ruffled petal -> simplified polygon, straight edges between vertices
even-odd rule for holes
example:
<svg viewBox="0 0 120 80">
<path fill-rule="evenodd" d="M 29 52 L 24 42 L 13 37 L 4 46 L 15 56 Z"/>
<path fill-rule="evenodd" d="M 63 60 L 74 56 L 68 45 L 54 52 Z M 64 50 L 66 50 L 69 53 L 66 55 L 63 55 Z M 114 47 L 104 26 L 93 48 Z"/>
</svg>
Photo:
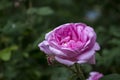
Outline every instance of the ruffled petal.
<svg viewBox="0 0 120 80">
<path fill-rule="evenodd" d="M 49 43 L 46 41 L 41 42 L 39 45 L 38 43 L 38 47 L 41 48 L 39 49 L 49 55 L 52 55 L 52 53 L 50 49 L 49 48 Z"/>
<path fill-rule="evenodd" d="M 68 58 L 72 58 L 78 55 L 78 52 L 74 50 L 66 48 L 62 48 L 61 50 L 66 54 Z"/>
<path fill-rule="evenodd" d="M 53 31 L 49 31 L 51 32 L 46 33 L 45 38 L 46 40 L 50 40 L 49 39 Z"/>
<path fill-rule="evenodd" d="M 89 50 L 91 51 L 88 51 L 84 53 L 82 53 L 82 54 L 78 56 L 78 61 L 81 60 L 87 60 L 91 58 L 95 53 L 95 51 L 93 50 Z"/>
<path fill-rule="evenodd" d="M 78 56 L 78 59 L 77 57 L 79 64 L 81 61 L 85 63 L 86 62 L 90 63 L 91 64 L 95 64 L 95 50 L 100 48 L 98 46 L 96 43 L 93 48 L 90 50 L 85 52 Z"/>
</svg>

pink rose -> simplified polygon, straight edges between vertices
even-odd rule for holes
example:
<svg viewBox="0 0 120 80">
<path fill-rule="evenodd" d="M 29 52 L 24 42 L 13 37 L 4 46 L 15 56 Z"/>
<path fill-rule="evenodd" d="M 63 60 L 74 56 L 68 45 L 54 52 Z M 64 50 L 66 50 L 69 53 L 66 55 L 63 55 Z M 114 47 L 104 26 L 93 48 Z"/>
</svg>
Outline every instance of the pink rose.
<svg viewBox="0 0 120 80">
<path fill-rule="evenodd" d="M 68 24 L 64 24 L 59 26 L 45 35 L 45 40 L 38 45 L 41 51 L 45 52 L 46 54 L 50 56 L 54 56 L 54 59 L 60 63 L 64 64 L 69 66 L 74 64 L 75 63 L 80 63 L 78 64 L 85 63 L 95 64 L 95 51 L 100 49 L 99 45 L 96 41 L 96 34 L 93 29 L 94 28 L 90 28 L 92 27 L 85 25 L 87 24 L 79 23 L 66 23 Z"/>
<path fill-rule="evenodd" d="M 90 76 L 87 80 L 99 80 L 102 76 L 103 78 L 103 74 L 102 74 L 98 72 L 92 72 L 91 71 Z"/>
</svg>

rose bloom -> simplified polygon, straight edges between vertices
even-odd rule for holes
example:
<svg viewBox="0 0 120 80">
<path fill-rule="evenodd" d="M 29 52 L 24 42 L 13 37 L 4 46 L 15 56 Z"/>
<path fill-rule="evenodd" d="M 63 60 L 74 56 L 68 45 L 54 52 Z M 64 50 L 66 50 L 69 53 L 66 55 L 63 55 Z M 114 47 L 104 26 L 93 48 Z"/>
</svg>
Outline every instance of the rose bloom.
<svg viewBox="0 0 120 80">
<path fill-rule="evenodd" d="M 52 59 L 54 56 L 54 59 L 58 62 L 68 66 L 74 65 L 72 64 L 76 63 L 80 63 L 78 64 L 85 63 L 95 64 L 95 51 L 99 50 L 100 49 L 99 45 L 96 41 L 96 33 L 95 33 L 93 28 L 83 23 L 66 23 L 68 24 L 64 24 L 59 26 L 51 31 L 45 35 L 45 40 L 38 45 L 41 51 L 42 51 L 48 55 L 48 56 L 52 56 Z"/>
<path fill-rule="evenodd" d="M 87 80 L 98 80 L 103 77 L 103 74 L 102 74 L 98 72 L 92 72 L 91 71 L 90 76 Z"/>
</svg>

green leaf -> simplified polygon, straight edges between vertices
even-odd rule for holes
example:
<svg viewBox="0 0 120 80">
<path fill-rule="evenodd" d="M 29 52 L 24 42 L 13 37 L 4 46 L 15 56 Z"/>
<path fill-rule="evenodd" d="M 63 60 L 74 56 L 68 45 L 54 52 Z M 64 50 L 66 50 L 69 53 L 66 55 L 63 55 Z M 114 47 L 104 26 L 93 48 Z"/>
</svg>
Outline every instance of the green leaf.
<svg viewBox="0 0 120 80">
<path fill-rule="evenodd" d="M 36 13 L 36 8 L 30 8 L 27 10 L 27 14 L 32 14 Z"/>
<path fill-rule="evenodd" d="M 10 60 L 11 56 L 11 52 L 12 50 L 16 50 L 17 48 L 17 46 L 13 46 L 6 48 L 1 51 L 0 52 L 0 59 L 4 61 L 6 61 Z"/>
<path fill-rule="evenodd" d="M 120 75 L 118 74 L 109 74 L 111 75 L 107 75 L 101 78 L 100 80 L 120 80 Z"/>
<path fill-rule="evenodd" d="M 11 54 L 11 52 L 7 50 L 3 50 L 5 51 L 0 52 L 0 58 L 4 61 L 6 61 L 10 60 Z M 2 53 L 2 54 L 1 55 L 1 53 Z"/>
</svg>

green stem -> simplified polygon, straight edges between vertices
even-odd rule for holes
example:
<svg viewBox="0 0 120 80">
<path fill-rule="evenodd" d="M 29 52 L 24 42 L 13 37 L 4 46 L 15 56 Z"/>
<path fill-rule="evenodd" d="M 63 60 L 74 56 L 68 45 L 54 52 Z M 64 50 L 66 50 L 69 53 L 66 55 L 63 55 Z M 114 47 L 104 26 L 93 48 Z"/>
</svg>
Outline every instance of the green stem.
<svg viewBox="0 0 120 80">
<path fill-rule="evenodd" d="M 79 65 L 76 63 L 75 66 L 77 72 L 77 76 L 82 80 L 86 80 L 82 71 Z"/>
</svg>

